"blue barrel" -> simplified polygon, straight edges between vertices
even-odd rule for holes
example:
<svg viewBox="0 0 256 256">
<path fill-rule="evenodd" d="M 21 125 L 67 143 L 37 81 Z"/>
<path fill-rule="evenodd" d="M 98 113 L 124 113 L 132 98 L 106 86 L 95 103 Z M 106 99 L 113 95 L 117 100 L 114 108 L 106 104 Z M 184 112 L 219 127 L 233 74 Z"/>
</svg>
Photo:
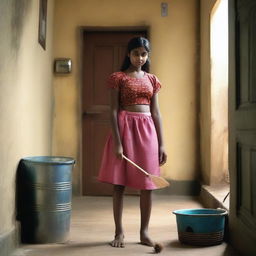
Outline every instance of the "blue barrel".
<svg viewBox="0 0 256 256">
<path fill-rule="evenodd" d="M 177 227 L 178 231 L 178 235 L 180 242 L 187 244 L 196 245 L 200 245 L 204 246 L 215 245 L 222 243 L 224 237 L 225 221 L 225 216 L 229 213 L 224 209 L 180 209 L 182 210 L 177 210 L 173 212 L 176 216 Z"/>
<path fill-rule="evenodd" d="M 21 241 L 24 243 L 44 243 L 65 242 L 68 238 L 70 226 L 71 210 L 72 188 L 72 171 L 75 161 L 73 158 L 66 157 L 46 156 L 36 156 L 34 157 L 27 157 L 22 159 L 19 165 L 17 179 L 18 187 L 17 191 L 18 207 L 18 218 L 21 224 Z"/>
</svg>

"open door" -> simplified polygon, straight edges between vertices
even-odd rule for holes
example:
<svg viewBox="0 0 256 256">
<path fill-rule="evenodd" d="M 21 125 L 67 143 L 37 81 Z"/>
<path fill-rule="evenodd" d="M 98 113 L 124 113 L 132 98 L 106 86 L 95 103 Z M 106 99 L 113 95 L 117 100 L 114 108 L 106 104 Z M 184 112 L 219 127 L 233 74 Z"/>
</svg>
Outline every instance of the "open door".
<svg viewBox="0 0 256 256">
<path fill-rule="evenodd" d="M 229 0 L 229 76 L 229 156 L 230 178 L 231 189 L 230 214 L 230 233 L 231 243 L 245 256 L 256 256 L 256 157 L 256 0 Z"/>
</svg>

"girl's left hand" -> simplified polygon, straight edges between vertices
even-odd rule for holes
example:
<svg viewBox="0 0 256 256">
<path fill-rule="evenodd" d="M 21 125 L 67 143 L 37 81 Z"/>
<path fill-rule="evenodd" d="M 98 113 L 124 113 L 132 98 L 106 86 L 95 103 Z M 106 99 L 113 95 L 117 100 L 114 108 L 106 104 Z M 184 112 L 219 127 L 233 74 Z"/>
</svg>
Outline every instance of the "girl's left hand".
<svg viewBox="0 0 256 256">
<path fill-rule="evenodd" d="M 164 148 L 160 147 L 159 150 L 159 162 L 160 166 L 165 164 L 167 160 L 167 154 L 165 152 Z"/>
</svg>

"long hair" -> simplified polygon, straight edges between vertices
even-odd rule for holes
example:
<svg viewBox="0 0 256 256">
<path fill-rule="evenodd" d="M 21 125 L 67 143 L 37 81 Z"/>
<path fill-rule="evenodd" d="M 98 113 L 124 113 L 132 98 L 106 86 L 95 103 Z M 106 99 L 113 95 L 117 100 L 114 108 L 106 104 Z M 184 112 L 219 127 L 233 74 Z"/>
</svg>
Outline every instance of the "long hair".
<svg viewBox="0 0 256 256">
<path fill-rule="evenodd" d="M 128 53 L 130 53 L 133 49 L 141 47 L 144 47 L 147 52 L 150 53 L 150 44 L 148 40 L 146 38 L 142 37 L 133 37 L 128 43 L 127 48 L 126 55 L 124 59 L 121 67 L 121 71 L 123 71 L 127 70 L 130 66 L 131 64 L 129 56 L 128 58 Z M 146 62 L 142 67 L 142 70 L 148 72 L 149 72 L 150 63 L 149 56 Z"/>
</svg>

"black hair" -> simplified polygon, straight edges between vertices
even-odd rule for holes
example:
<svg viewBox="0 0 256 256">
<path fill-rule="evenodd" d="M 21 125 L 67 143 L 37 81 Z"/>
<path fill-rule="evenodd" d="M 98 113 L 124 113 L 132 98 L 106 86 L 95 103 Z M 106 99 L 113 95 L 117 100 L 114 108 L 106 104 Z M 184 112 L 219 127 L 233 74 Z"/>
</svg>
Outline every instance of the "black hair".
<svg viewBox="0 0 256 256">
<path fill-rule="evenodd" d="M 128 55 L 133 49 L 141 47 L 144 47 L 147 52 L 149 53 L 150 51 L 150 44 L 148 40 L 146 38 L 142 37 L 133 37 L 128 43 L 127 48 L 126 55 L 123 62 L 121 67 L 121 71 L 123 71 L 127 70 L 130 66 L 131 64 L 130 59 Z M 142 67 L 142 70 L 148 72 L 149 72 L 150 63 L 149 56 L 146 62 Z"/>
</svg>

